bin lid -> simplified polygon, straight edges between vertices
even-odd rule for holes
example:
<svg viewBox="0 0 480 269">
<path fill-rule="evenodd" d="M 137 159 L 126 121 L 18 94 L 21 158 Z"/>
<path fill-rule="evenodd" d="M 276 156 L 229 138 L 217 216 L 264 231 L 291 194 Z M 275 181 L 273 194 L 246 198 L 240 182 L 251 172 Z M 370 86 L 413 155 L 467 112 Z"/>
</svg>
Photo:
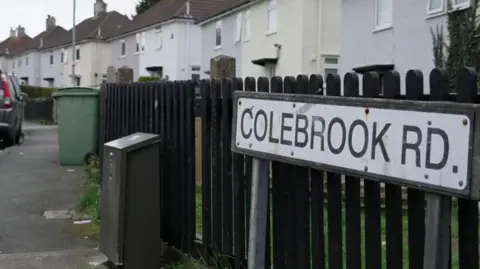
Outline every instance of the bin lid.
<svg viewBox="0 0 480 269">
<path fill-rule="evenodd" d="M 86 87 L 68 87 L 64 88 L 60 88 L 53 92 L 51 96 L 54 98 L 68 96 L 97 96 L 101 93 L 98 89 Z"/>
</svg>

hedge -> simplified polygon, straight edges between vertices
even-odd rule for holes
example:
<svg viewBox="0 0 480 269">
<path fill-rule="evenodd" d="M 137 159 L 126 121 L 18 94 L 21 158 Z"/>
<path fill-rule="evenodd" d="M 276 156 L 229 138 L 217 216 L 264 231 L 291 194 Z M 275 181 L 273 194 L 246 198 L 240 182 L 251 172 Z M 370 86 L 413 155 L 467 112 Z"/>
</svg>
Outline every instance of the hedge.
<svg viewBox="0 0 480 269">
<path fill-rule="evenodd" d="M 155 81 L 159 81 L 161 80 L 160 77 L 154 76 L 141 76 L 138 78 L 138 82 L 146 82 Z"/>
<path fill-rule="evenodd" d="M 28 94 L 29 98 L 34 98 L 51 97 L 51 95 L 55 90 L 56 92 L 56 88 L 43 87 L 27 85 L 21 85 L 21 89 L 24 93 Z"/>
</svg>

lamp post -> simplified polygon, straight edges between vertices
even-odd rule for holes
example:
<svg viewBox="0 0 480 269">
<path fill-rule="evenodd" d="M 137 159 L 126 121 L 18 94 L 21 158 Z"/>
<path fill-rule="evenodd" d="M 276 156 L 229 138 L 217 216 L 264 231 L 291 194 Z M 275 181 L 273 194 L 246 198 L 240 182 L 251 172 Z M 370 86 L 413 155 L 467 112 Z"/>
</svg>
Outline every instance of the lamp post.
<svg viewBox="0 0 480 269">
<path fill-rule="evenodd" d="M 76 86 L 77 80 L 76 81 L 75 66 L 76 46 L 76 0 L 73 0 L 73 19 L 72 38 L 72 68 L 71 72 L 72 82 L 72 86 Z"/>
</svg>

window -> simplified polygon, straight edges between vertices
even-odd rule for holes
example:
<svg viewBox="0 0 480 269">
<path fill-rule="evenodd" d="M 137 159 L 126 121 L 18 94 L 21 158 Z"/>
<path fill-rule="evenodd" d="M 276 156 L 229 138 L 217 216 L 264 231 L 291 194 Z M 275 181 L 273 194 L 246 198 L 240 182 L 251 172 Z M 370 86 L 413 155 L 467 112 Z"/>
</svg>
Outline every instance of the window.
<svg viewBox="0 0 480 269">
<path fill-rule="evenodd" d="M 12 63 L 12 67 L 14 70 L 15 66 L 15 61 L 13 61 Z"/>
<path fill-rule="evenodd" d="M 29 64 L 29 59 L 27 55 L 25 58 L 25 63 L 27 67 Z"/>
<path fill-rule="evenodd" d="M 216 33 L 215 46 L 216 48 L 220 48 L 222 44 L 222 23 L 221 21 L 217 21 L 216 26 Z"/>
<path fill-rule="evenodd" d="M 54 56 L 52 52 L 49 57 L 50 66 L 51 65 L 55 64 L 54 63 Z"/>
<path fill-rule="evenodd" d="M 325 57 L 324 63 L 327 64 L 338 64 L 338 58 L 334 57 Z"/>
<path fill-rule="evenodd" d="M 136 52 L 138 53 L 140 50 L 140 33 L 137 33 L 136 36 Z"/>
<path fill-rule="evenodd" d="M 392 1 L 394 0 L 375 0 L 375 30 L 379 30 L 391 27 L 392 25 L 392 20 L 393 10 Z"/>
<path fill-rule="evenodd" d="M 239 42 L 241 41 L 242 29 L 242 13 L 238 13 L 236 19 L 236 29 L 235 38 L 235 42 Z"/>
<path fill-rule="evenodd" d="M 338 69 L 334 68 L 325 68 L 324 71 L 324 75 L 325 77 L 324 76 L 325 80 L 329 74 L 336 74 L 338 73 Z"/>
<path fill-rule="evenodd" d="M 62 49 L 62 53 L 61 55 L 62 59 L 62 63 L 66 64 L 68 61 L 68 50 Z"/>
<path fill-rule="evenodd" d="M 268 3 L 268 11 L 267 15 L 268 19 L 267 26 L 267 34 L 276 33 L 277 31 L 277 0 L 269 0 Z"/>
<path fill-rule="evenodd" d="M 338 56 L 332 55 L 325 55 L 321 58 L 323 58 L 324 77 L 324 81 L 326 82 L 327 76 L 330 74 L 337 74 L 338 72 L 338 64 L 339 60 Z"/>
<path fill-rule="evenodd" d="M 433 14 L 441 12 L 445 11 L 444 10 L 444 8 L 443 8 L 445 0 L 428 0 L 427 14 Z"/>
<path fill-rule="evenodd" d="M 244 41 L 246 41 L 250 40 L 251 30 L 250 14 L 250 10 L 247 10 L 245 13 L 245 26 Z"/>
<path fill-rule="evenodd" d="M 125 40 L 121 40 L 120 43 L 120 47 L 121 53 L 120 55 L 121 57 L 125 57 L 126 55 L 126 45 Z"/>
<path fill-rule="evenodd" d="M 76 54 L 75 52 L 76 56 L 75 57 L 77 61 L 81 59 L 80 48 L 78 45 L 76 48 Z"/>
<path fill-rule="evenodd" d="M 157 26 L 155 32 L 155 48 L 157 49 L 161 49 L 162 47 L 162 28 L 161 26 Z"/>
<path fill-rule="evenodd" d="M 141 36 L 141 50 L 142 52 L 145 51 L 146 38 L 146 34 L 144 31 Z"/>
<path fill-rule="evenodd" d="M 61 63 L 65 63 L 65 51 L 63 48 L 60 54 L 60 61 Z"/>
<path fill-rule="evenodd" d="M 18 66 L 19 68 L 22 67 L 22 60 L 20 59 L 18 59 Z"/>
<path fill-rule="evenodd" d="M 466 7 L 470 6 L 470 0 L 452 0 L 452 5 L 453 9 L 465 8 Z"/>
</svg>

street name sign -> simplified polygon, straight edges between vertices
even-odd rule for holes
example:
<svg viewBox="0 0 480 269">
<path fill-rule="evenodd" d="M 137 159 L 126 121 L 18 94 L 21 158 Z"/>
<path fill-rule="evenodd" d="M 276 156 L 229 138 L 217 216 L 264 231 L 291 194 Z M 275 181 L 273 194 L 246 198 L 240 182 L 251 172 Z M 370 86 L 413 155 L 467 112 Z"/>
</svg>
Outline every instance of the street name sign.
<svg viewBox="0 0 480 269">
<path fill-rule="evenodd" d="M 235 92 L 232 151 L 261 158 L 334 171 L 377 180 L 428 189 L 445 193 L 456 193 L 460 196 L 468 196 L 470 191 L 470 180 L 472 176 L 472 163 L 475 105 L 435 102 L 337 97 L 246 92 Z"/>
</svg>

